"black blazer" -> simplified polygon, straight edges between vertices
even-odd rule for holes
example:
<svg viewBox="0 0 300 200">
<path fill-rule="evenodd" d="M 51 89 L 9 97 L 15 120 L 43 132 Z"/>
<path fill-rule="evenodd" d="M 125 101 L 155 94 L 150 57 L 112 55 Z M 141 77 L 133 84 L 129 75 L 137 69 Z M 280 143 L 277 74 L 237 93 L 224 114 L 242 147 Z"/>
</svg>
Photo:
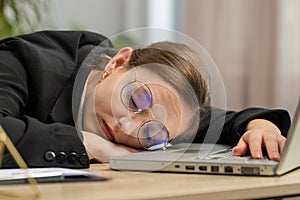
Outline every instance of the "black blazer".
<svg viewBox="0 0 300 200">
<path fill-rule="evenodd" d="M 72 100 L 72 95 L 75 77 L 84 59 L 93 48 L 103 42 L 107 38 L 99 34 L 83 31 L 44 31 L 8 38 L 0 41 L 0 123 L 6 131 L 26 162 L 31 167 L 47 167 L 51 166 L 77 168 L 84 168 L 89 167 L 89 161 L 84 147 L 74 124 L 74 113 L 78 107 Z M 235 145 L 242 134 L 247 123 L 254 118 L 263 118 L 271 120 L 281 129 L 282 133 L 286 134 L 290 124 L 290 119 L 288 113 L 282 110 L 269 110 L 257 108 L 251 108 L 238 112 L 228 111 L 224 113 L 217 109 L 211 109 L 206 119 L 202 122 L 194 141 L 203 142 L 207 132 L 220 129 L 222 135 L 216 139 L 220 143 Z M 3 167 L 17 167 L 10 154 L 6 152 L 4 156 Z M 113 46 L 108 40 L 100 47 L 109 49 Z M 226 118 L 224 129 L 220 124 L 222 118 Z"/>
<path fill-rule="evenodd" d="M 74 79 L 81 64 L 90 51 L 104 41 L 106 37 L 94 33 L 82 31 L 45 31 L 8 38 L 0 41 L 0 123 L 6 131 L 13 142 L 29 166 L 33 167 L 48 166 L 52 166 L 78 168 L 84 168 L 89 167 L 89 161 L 84 147 L 74 126 L 72 110 L 72 95 Z M 3 167 L 12 167 L 16 166 L 14 161 L 9 154 L 5 154 L 3 163 Z M 108 46 L 112 46 L 111 43 L 104 43 Z"/>
</svg>

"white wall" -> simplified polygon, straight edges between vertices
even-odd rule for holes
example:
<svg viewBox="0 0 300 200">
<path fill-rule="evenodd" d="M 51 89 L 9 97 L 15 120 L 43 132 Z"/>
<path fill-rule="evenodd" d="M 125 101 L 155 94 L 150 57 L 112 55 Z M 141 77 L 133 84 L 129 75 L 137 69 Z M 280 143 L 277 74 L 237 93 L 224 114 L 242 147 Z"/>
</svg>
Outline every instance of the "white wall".
<svg viewBox="0 0 300 200">
<path fill-rule="evenodd" d="M 133 28 L 146 25 L 145 4 L 146 3 L 142 0 L 84 0 L 86 1 L 79 0 L 52 0 L 52 20 L 54 24 L 55 29 L 83 29 L 93 31 L 109 36 L 125 30 L 129 28 Z"/>
<path fill-rule="evenodd" d="M 293 115 L 297 102 L 300 97 L 300 19 L 300 14 L 299 10 L 300 6 L 300 0 L 290 0 L 288 1 L 280 1 L 279 4 L 280 9 L 279 16 L 277 40 L 278 40 L 278 48 L 276 74 L 276 79 L 275 86 L 277 89 L 275 94 L 276 104 L 278 105 L 282 105 L 289 110 L 292 115 Z"/>
</svg>

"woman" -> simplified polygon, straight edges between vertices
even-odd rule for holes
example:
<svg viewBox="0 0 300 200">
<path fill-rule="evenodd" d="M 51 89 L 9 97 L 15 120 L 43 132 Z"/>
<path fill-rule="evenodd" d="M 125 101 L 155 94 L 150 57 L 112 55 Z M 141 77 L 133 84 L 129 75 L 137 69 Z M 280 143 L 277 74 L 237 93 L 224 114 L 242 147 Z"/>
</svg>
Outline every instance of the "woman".
<svg viewBox="0 0 300 200">
<path fill-rule="evenodd" d="M 218 142 L 237 146 L 233 150 L 235 155 L 245 155 L 250 148 L 251 155 L 255 158 L 262 158 L 262 147 L 266 147 L 269 157 L 274 160 L 278 160 L 285 141 L 285 137 L 290 121 L 287 112 L 282 110 L 270 110 L 253 108 L 238 112 L 223 112 L 209 107 L 209 100 L 205 82 L 194 66 L 195 60 L 190 58 L 188 53 L 179 56 L 176 52 L 172 43 L 159 43 L 147 48 L 135 50 L 129 47 L 116 51 L 105 37 L 94 33 L 77 31 L 44 31 L 1 40 L 0 47 L 0 85 L 1 89 L 0 102 L 0 122 L 14 143 L 29 166 L 56 166 L 76 168 L 84 168 L 89 166 L 89 159 L 95 159 L 105 163 L 111 156 L 120 155 L 147 149 L 154 149 L 161 148 L 169 142 L 194 139 L 195 143 L 203 141 L 209 126 L 219 128 L 218 117 L 212 119 L 212 114 L 220 112 L 220 116 L 226 116 L 224 126 L 218 138 Z M 176 83 L 177 79 L 170 81 L 169 76 L 162 77 L 163 73 L 154 70 L 171 70 L 171 74 L 180 72 L 181 82 L 186 84 L 185 88 L 191 87 L 187 94 L 194 94 L 192 98 L 188 98 Z M 88 60 L 82 61 L 96 46 L 99 62 L 92 63 Z M 14 167 L 15 163 L 9 154 L 4 155 L 3 167 Z M 195 132 L 196 127 L 198 131 L 195 137 L 185 133 Z M 103 70 L 94 70 L 95 66 L 105 69 Z M 148 67 L 154 63 L 158 67 Z M 106 62 L 101 62 L 111 56 Z M 155 138 L 158 132 L 160 137 Z"/>
</svg>

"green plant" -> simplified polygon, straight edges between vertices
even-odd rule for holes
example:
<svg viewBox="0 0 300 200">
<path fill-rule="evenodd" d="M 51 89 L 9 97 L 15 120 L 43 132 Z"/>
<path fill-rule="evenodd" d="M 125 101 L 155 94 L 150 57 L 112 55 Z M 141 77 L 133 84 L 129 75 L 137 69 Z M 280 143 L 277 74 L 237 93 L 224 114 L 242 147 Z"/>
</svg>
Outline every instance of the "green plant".
<svg viewBox="0 0 300 200">
<path fill-rule="evenodd" d="M 112 39 L 112 42 L 114 46 L 116 49 L 120 49 L 124 47 L 131 46 L 133 47 L 136 46 L 136 42 L 131 38 L 127 36 L 119 36 L 117 37 Z"/>
<path fill-rule="evenodd" d="M 13 35 L 25 33 L 29 32 L 34 31 L 42 27 L 46 13 L 48 10 L 49 4 L 47 0 L 0 0 L 0 38 L 2 38 Z"/>
</svg>

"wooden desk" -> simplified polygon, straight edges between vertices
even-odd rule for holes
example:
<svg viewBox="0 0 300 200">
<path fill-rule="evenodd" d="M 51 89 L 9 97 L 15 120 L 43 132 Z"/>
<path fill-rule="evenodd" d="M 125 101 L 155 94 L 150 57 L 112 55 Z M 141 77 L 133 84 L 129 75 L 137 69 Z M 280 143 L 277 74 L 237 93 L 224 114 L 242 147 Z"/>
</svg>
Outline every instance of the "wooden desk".
<svg viewBox="0 0 300 200">
<path fill-rule="evenodd" d="M 300 169 L 280 177 L 250 177 L 238 176 L 216 175 L 185 174 L 165 173 L 122 172 L 111 170 L 108 165 L 102 164 L 94 164 L 88 170 L 101 173 L 105 177 L 110 178 L 110 180 L 102 182 L 88 182 L 39 184 L 42 194 L 41 200 L 74 200 L 123 199 L 182 199 L 186 200 L 191 199 L 247 199 L 262 198 L 300 194 Z M 9 186 L 1 186 L 1 189 L 12 189 L 16 191 L 28 190 L 28 186 L 22 185 L 13 185 Z"/>
</svg>

